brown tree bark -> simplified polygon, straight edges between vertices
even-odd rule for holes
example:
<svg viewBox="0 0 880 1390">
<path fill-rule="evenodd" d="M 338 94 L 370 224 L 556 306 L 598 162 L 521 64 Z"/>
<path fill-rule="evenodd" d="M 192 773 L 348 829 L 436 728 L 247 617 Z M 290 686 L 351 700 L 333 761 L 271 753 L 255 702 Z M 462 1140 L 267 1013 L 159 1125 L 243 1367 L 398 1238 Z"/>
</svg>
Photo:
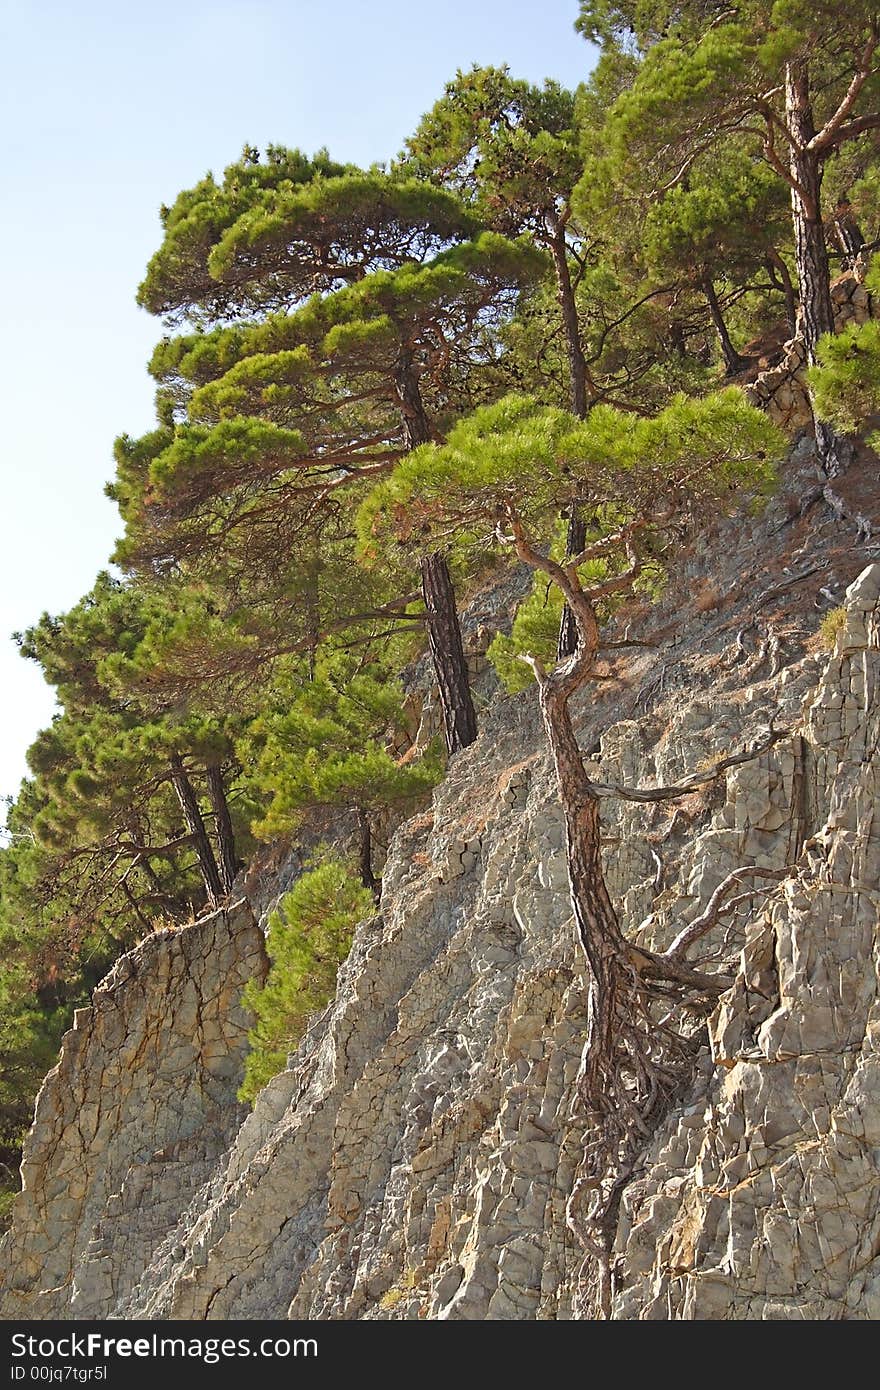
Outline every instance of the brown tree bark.
<svg viewBox="0 0 880 1390">
<path fill-rule="evenodd" d="M 800 326 L 809 364 L 816 361 L 816 346 L 823 333 L 833 332 L 834 320 L 830 289 L 830 276 L 826 242 L 821 216 L 822 156 L 809 147 L 816 133 L 813 115 L 808 68 L 805 63 L 788 63 L 786 70 L 786 113 L 789 130 L 793 138 L 789 150 L 791 178 L 791 203 L 795 242 L 795 258 L 799 284 Z"/>
<path fill-rule="evenodd" d="M 223 894 L 222 884 L 214 855 L 194 790 L 184 767 L 182 759 L 177 752 L 170 757 L 171 778 L 188 830 L 192 835 L 207 896 L 210 904 L 215 907 Z"/>
<path fill-rule="evenodd" d="M 553 263 L 557 299 L 560 309 L 566 355 L 568 361 L 570 405 L 573 414 L 581 418 L 586 416 L 588 405 L 587 367 L 582 345 L 575 297 L 569 268 L 564 226 L 557 223 L 547 241 Z"/>
<path fill-rule="evenodd" d="M 220 875 L 224 894 L 230 894 L 240 865 L 236 853 L 234 831 L 228 805 L 221 767 L 217 764 L 212 764 L 207 767 L 207 783 L 209 799 L 214 814 L 218 846 L 220 853 Z"/>
<path fill-rule="evenodd" d="M 421 560 L 422 592 L 426 608 L 428 640 L 439 689 L 447 750 L 451 755 L 472 744 L 477 736 L 476 716 L 470 689 L 468 671 L 457 614 L 454 588 L 446 562 L 441 553 L 435 553 Z"/>
<path fill-rule="evenodd" d="M 797 298 L 793 282 L 785 260 L 775 248 L 771 248 L 767 254 L 766 260 L 771 279 L 776 284 L 775 276 L 778 275 L 785 299 L 786 311 L 786 318 L 791 335 L 795 334 L 797 330 Z"/>
<path fill-rule="evenodd" d="M 381 883 L 377 881 L 373 872 L 372 861 L 372 831 L 368 812 L 362 807 L 357 807 L 359 872 L 362 884 L 372 893 L 374 900 L 378 903 L 381 891 Z"/>
<path fill-rule="evenodd" d="M 585 591 L 568 565 L 560 565 L 537 552 L 514 511 L 508 510 L 511 539 L 519 559 L 546 574 L 562 590 L 576 622 L 578 641 L 575 653 L 548 673 L 538 661 L 530 660 L 538 682 L 540 707 L 553 762 L 566 832 L 566 850 L 571 902 L 581 948 L 589 964 L 588 1022 L 577 1088 L 586 1129 L 584 1151 L 567 1209 L 568 1223 L 586 1252 L 581 1278 L 594 1289 L 596 1310 L 602 1318 L 610 1315 L 612 1295 L 611 1255 L 622 1197 L 637 1168 L 645 1146 L 673 1099 L 692 1076 L 693 1044 L 675 1028 L 658 1021 L 653 1012 L 657 999 L 650 981 L 663 981 L 662 1009 L 669 1013 L 668 981 L 687 990 L 719 993 L 723 985 L 679 961 L 636 948 L 623 937 L 603 876 L 599 796 L 586 771 L 568 708 L 572 697 L 591 676 L 600 642 L 595 603 L 611 592 L 629 589 L 641 569 L 634 542 L 639 522 L 592 548 L 590 554 L 601 555 L 613 544 L 626 546 L 629 570 Z"/>
<path fill-rule="evenodd" d="M 573 414 L 584 419 L 588 410 L 588 383 L 586 362 L 581 341 L 580 327 L 568 260 L 564 226 L 558 223 L 553 228 L 548 243 L 554 267 L 557 299 L 559 305 L 569 374 L 570 407 Z M 577 647 L 577 626 L 567 603 L 563 607 L 557 646 L 557 657 L 562 659 L 572 654 Z M 570 512 L 566 543 L 566 556 L 578 555 L 584 547 L 586 532 L 584 523 L 578 512 L 577 506 L 573 504 Z"/>
<path fill-rule="evenodd" d="M 429 645 L 439 689 L 447 751 L 452 755 L 473 743 L 477 734 L 477 720 L 470 689 L 469 676 L 458 618 L 455 593 L 448 567 L 442 554 L 435 553 L 421 560 L 422 595 L 425 602 Z M 404 356 L 398 371 L 396 384 L 407 448 L 412 449 L 430 441 L 431 435 L 427 416 L 411 358 Z"/>
<path fill-rule="evenodd" d="M 705 276 L 701 282 L 701 288 L 707 302 L 711 319 L 720 343 L 726 375 L 734 376 L 745 368 L 747 361 L 738 353 L 733 344 L 723 316 L 711 276 Z"/>
<path fill-rule="evenodd" d="M 574 653 L 578 644 L 578 631 L 576 621 L 567 601 L 563 607 L 557 645 L 557 659 L 562 660 Z M 570 512 L 566 540 L 566 557 L 572 557 L 579 554 L 584 548 L 586 540 L 586 525 L 575 503 L 573 503 Z"/>
</svg>

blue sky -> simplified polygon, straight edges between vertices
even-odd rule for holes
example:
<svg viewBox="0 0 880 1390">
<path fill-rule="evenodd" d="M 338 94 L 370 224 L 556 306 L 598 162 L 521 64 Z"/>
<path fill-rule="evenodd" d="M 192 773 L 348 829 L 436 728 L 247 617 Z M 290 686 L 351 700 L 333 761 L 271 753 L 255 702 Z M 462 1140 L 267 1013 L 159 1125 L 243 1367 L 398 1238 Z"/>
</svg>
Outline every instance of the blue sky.
<svg viewBox="0 0 880 1390">
<path fill-rule="evenodd" d="M 325 144 L 336 158 L 367 163 L 392 157 L 458 66 L 507 62 L 515 74 L 537 82 L 549 75 L 573 87 L 589 73 L 592 50 L 573 32 L 578 0 L 449 0 L 434 6 L 422 0 L 179 0 L 78 0 L 0 0 L 0 116 L 4 214 L 0 221 L 0 264 L 3 274 L 0 391 L 4 426 L 0 446 L 0 794 L 14 792 L 25 770 L 24 753 L 39 727 L 49 722 L 54 702 L 38 671 L 22 660 L 8 636 L 46 611 L 62 612 L 90 587 L 119 530 L 115 510 L 101 492 L 112 472 L 111 443 L 118 433 L 140 434 L 152 425 L 152 389 L 144 364 L 162 326 L 134 305 L 134 292 L 159 236 L 157 208 L 206 172 L 234 161 L 245 141 L 261 147 L 272 141 L 312 151 Z"/>
</svg>

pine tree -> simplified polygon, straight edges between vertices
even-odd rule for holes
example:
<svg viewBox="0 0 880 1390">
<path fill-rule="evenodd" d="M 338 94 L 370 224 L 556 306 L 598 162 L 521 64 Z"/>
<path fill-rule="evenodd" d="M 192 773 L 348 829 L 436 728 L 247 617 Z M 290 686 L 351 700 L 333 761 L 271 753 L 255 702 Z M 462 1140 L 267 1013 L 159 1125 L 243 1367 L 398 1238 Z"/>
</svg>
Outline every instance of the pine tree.
<svg viewBox="0 0 880 1390">
<path fill-rule="evenodd" d="M 269 799 L 267 812 L 255 829 L 262 839 L 297 829 L 305 811 L 317 809 L 352 815 L 357 825 L 359 870 L 362 882 L 378 899 L 380 885 L 376 878 L 372 845 L 375 817 L 407 808 L 429 791 L 443 773 L 434 749 L 421 757 L 401 760 L 389 748 L 389 735 L 405 729 L 400 689 L 388 670 L 395 648 L 388 643 L 380 660 L 368 647 L 336 649 L 329 643 L 318 654 L 308 680 L 296 668 L 274 682 L 270 705 L 250 727 L 241 755 L 255 766 L 251 781 Z"/>
<path fill-rule="evenodd" d="M 599 390 L 587 366 L 576 296 L 579 281 L 586 270 L 589 248 L 572 224 L 572 192 L 581 171 L 574 95 L 548 79 L 541 89 L 511 77 L 508 68 L 474 68 L 468 73 L 459 72 L 407 143 L 406 167 L 440 180 L 474 206 L 489 224 L 508 235 L 527 235 L 549 256 L 568 371 L 569 405 L 574 414 L 583 418 Z M 576 634 L 572 616 L 564 606 L 560 620 L 559 655 L 566 655 L 575 648 Z M 576 554 L 584 544 L 584 527 L 575 504 L 569 516 L 568 554 Z"/>
<path fill-rule="evenodd" d="M 467 376 L 495 359 L 492 324 L 507 312 L 521 285 L 540 272 L 527 249 L 485 232 L 469 242 L 460 239 L 475 228 L 474 217 L 449 194 L 416 181 L 350 174 L 290 192 L 283 183 L 227 228 L 205 260 L 211 274 L 235 289 L 236 305 L 262 315 L 261 320 L 188 336 L 160 345 L 153 365 L 169 425 L 143 441 L 121 441 L 120 478 L 113 491 L 127 520 L 128 538 L 118 554 L 126 564 L 149 564 L 161 574 L 183 560 L 191 567 L 222 537 L 226 563 L 239 535 L 244 552 L 269 540 L 277 555 L 275 568 L 302 569 L 302 545 L 315 550 L 316 529 L 341 516 L 359 482 L 442 430 L 472 389 Z M 476 727 L 451 579 L 440 552 L 423 557 L 420 569 L 429 641 L 440 687 L 448 749 L 455 752 L 473 740 Z M 176 265 L 173 246 L 159 251 L 147 280 L 155 286 L 166 260 Z M 181 311 L 179 294 L 149 301 Z M 202 315 L 211 298 L 204 293 L 189 312 Z M 307 286 L 323 291 L 302 303 Z M 265 313 L 283 301 L 285 312 Z"/>
<path fill-rule="evenodd" d="M 880 410 L 880 320 L 871 319 L 861 325 L 850 325 L 838 334 L 830 334 L 820 339 L 817 350 L 817 364 L 809 371 L 809 380 L 820 416 L 847 433 L 853 433 Z M 874 295 L 880 294 L 880 265 L 873 265 L 865 280 L 866 288 Z M 876 449 L 880 441 L 880 436 L 875 432 L 868 436 L 868 442 Z"/>
<path fill-rule="evenodd" d="M 189 851 L 195 853 L 208 901 L 215 904 L 230 888 L 238 865 L 224 776 L 231 765 L 231 737 L 218 717 L 143 704 L 120 683 L 120 675 L 137 651 L 147 629 L 163 611 L 164 597 L 144 593 L 102 574 L 90 594 L 60 619 L 46 615 L 19 639 L 23 655 L 38 662 L 57 693 L 63 709 L 29 749 L 28 761 L 35 780 L 28 828 L 35 841 L 52 851 L 47 869 L 81 915 L 97 906 L 123 920 L 133 912 L 145 928 L 159 910 L 176 915 L 185 909 L 193 887 L 181 898 L 186 876 L 176 866 Z M 218 837 L 219 862 L 208 831 L 193 777 L 202 777 Z"/>
<path fill-rule="evenodd" d="M 783 453 L 784 437 L 734 389 L 700 400 L 678 399 L 658 416 L 637 421 L 607 406 L 596 407 L 585 420 L 512 396 L 456 425 L 444 447 L 428 446 L 398 465 L 391 477 L 377 486 L 362 511 L 361 527 L 366 547 L 382 541 L 414 546 L 430 544 L 432 534 L 457 533 L 484 547 L 493 539 L 557 588 L 575 616 L 579 639 L 575 653 L 549 668 L 530 652 L 521 654 L 534 674 L 564 818 L 571 901 L 580 940 L 590 968 L 590 1017 L 579 1088 L 591 1135 L 569 1209 L 569 1220 L 588 1253 L 599 1258 L 599 1308 L 607 1314 L 610 1295 L 610 1258 L 621 1194 L 635 1171 L 646 1138 L 654 1129 L 692 1066 L 686 1012 L 695 995 L 715 998 L 729 983 L 691 966 L 685 957 L 699 933 L 686 933 L 663 955 L 635 947 L 625 939 L 606 888 L 601 865 L 600 797 L 618 792 L 640 801 L 689 791 L 700 779 L 663 791 L 629 791 L 596 785 L 584 766 L 569 708 L 572 696 L 594 676 L 599 653 L 601 604 L 633 590 L 648 560 L 654 565 L 668 553 L 675 527 L 707 509 L 731 507 L 747 492 L 764 492 L 773 480 L 772 460 Z M 552 516 L 575 494 L 582 500 L 589 542 L 578 556 L 556 561 L 541 542 L 552 529 Z M 601 578 L 589 567 L 601 562 Z M 686 1014 L 675 1015 L 675 1000 Z"/>
<path fill-rule="evenodd" d="M 681 182 L 697 159 L 734 137 L 767 164 L 789 189 L 800 306 L 799 325 L 809 364 L 814 362 L 819 338 L 834 329 L 820 188 L 828 159 L 867 130 L 880 128 L 877 81 L 880 70 L 880 20 L 873 6 L 863 2 L 846 7 L 808 0 L 779 0 L 770 7 L 754 0 L 725 7 L 703 0 L 687 3 L 614 4 L 607 0 L 585 0 L 580 24 L 586 34 L 617 46 L 630 35 L 643 54 L 637 78 L 610 112 L 606 130 L 612 162 L 633 163 L 651 171 L 651 188 L 658 195 Z M 831 428 L 817 420 L 816 439 L 826 472 L 833 477 L 843 466 L 844 456 Z M 588 180 L 603 169 L 606 178 L 611 165 L 588 167 Z"/>
<path fill-rule="evenodd" d="M 334 992 L 338 967 L 348 955 L 355 926 L 373 912 L 373 897 L 339 861 L 322 862 L 302 875 L 270 917 L 267 944 L 271 965 L 264 985 L 247 984 L 243 1001 L 256 1017 L 249 1037 L 250 1049 L 238 1098 L 252 1102 L 266 1083 L 286 1066 L 287 1059 L 305 1033 L 310 1017 L 327 1004 Z"/>
</svg>

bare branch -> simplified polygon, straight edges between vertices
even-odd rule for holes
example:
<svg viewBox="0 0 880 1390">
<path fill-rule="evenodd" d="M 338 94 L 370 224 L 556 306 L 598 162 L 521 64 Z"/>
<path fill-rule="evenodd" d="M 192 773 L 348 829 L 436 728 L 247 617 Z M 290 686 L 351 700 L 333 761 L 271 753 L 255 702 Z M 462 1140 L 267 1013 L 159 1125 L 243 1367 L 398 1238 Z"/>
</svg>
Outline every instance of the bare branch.
<svg viewBox="0 0 880 1390">
<path fill-rule="evenodd" d="M 615 784 L 596 783 L 590 780 L 590 790 L 596 797 L 615 796 L 632 802 L 649 803 L 675 799 L 711 782 L 729 768 L 754 760 L 791 733 L 790 729 L 775 730 L 771 727 L 766 739 L 753 749 L 720 760 L 705 772 L 695 773 L 678 784 L 654 788 L 629 788 Z"/>
<path fill-rule="evenodd" d="M 727 895 L 733 887 L 749 878 L 766 878 L 778 881 L 791 876 L 793 869 L 790 865 L 780 869 L 774 869 L 757 866 L 745 866 L 731 872 L 725 877 L 712 894 L 706 907 L 701 914 L 681 930 L 664 953 L 665 958 L 671 960 L 682 960 L 692 944 L 708 933 L 723 915 L 727 915 L 760 889 L 753 889 L 732 899 L 727 899 Z"/>
</svg>

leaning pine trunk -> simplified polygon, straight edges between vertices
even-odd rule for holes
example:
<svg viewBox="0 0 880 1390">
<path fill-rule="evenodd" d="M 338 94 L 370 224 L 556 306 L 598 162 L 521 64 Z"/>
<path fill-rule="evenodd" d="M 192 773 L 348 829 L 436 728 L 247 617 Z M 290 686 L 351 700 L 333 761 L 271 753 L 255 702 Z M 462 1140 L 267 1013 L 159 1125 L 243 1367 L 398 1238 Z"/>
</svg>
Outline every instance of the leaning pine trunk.
<svg viewBox="0 0 880 1390">
<path fill-rule="evenodd" d="M 797 330 L 797 300 L 789 269 L 783 257 L 775 248 L 770 248 L 767 253 L 766 261 L 772 277 L 774 272 L 778 274 L 784 293 L 786 309 L 786 317 L 790 333 L 794 335 Z"/>
<path fill-rule="evenodd" d="M 572 413 L 582 419 L 587 413 L 587 369 L 581 341 L 576 302 L 569 269 L 564 227 L 558 226 L 548 242 L 554 268 L 557 297 L 560 309 L 565 347 L 569 370 L 569 388 Z"/>
<path fill-rule="evenodd" d="M 220 863 L 223 891 L 227 894 L 231 891 L 239 866 L 235 846 L 234 832 L 220 766 L 215 763 L 207 767 L 207 779 L 208 793 L 215 820 L 217 839 L 220 852 Z"/>
<path fill-rule="evenodd" d="M 576 621 L 568 602 L 564 603 L 557 644 L 557 658 L 561 660 L 573 654 L 578 646 L 578 631 Z M 575 502 L 571 505 L 566 540 L 566 556 L 570 558 L 578 554 L 584 549 L 586 541 L 586 526 Z"/>
<path fill-rule="evenodd" d="M 362 885 L 371 892 L 375 900 L 379 901 L 381 886 L 377 881 L 373 872 L 372 861 L 372 831 L 368 812 L 362 807 L 357 807 L 359 868 Z"/>
<path fill-rule="evenodd" d="M 469 675 L 457 612 L 455 592 L 446 562 L 441 554 L 435 552 L 421 561 L 422 592 L 425 604 L 429 644 L 439 688 L 447 751 L 452 755 L 473 743 L 477 734 L 477 721 L 470 690 Z M 430 431 L 417 377 L 410 359 L 406 356 L 400 365 L 397 378 L 397 390 L 407 447 L 412 449 L 430 441 Z"/>
<path fill-rule="evenodd" d="M 196 796 L 179 754 L 175 753 L 170 757 L 171 778 L 188 830 L 192 835 L 208 899 L 212 906 L 216 905 L 224 893 L 217 866 Z"/>
</svg>

